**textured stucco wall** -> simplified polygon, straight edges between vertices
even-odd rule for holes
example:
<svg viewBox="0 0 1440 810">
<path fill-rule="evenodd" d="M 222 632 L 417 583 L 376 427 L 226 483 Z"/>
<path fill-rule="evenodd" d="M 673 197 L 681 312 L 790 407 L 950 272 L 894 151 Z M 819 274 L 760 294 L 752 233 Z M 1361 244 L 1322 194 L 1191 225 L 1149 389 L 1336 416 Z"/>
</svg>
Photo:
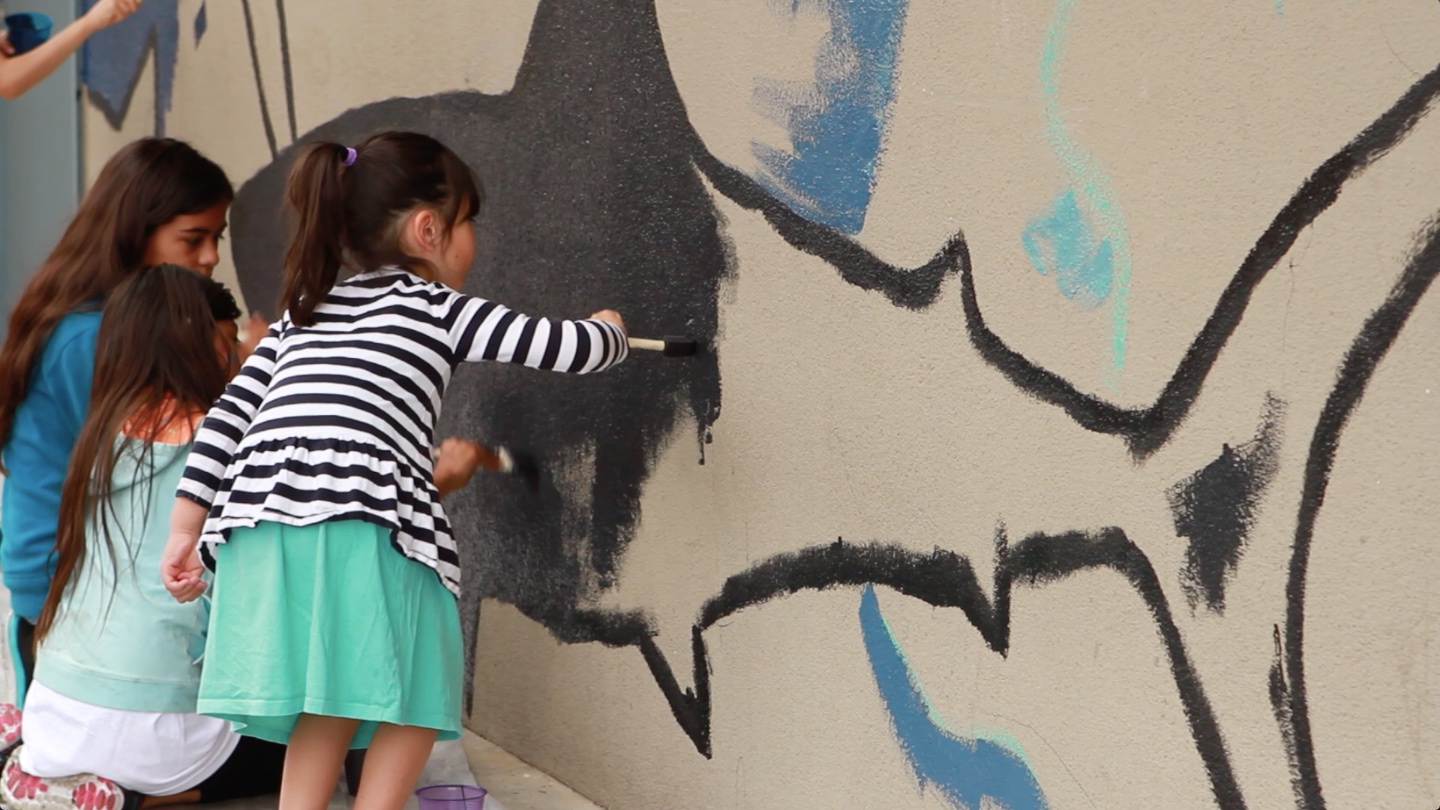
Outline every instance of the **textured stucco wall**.
<svg viewBox="0 0 1440 810">
<path fill-rule="evenodd" d="M 491 367 L 465 372 L 451 394 L 449 430 L 536 451 L 551 476 L 539 497 L 487 478 L 454 504 L 470 576 L 463 608 L 476 636 L 472 727 L 608 807 L 1415 808 L 1440 804 L 1440 546 L 1440 310 L 1429 284 L 1440 269 L 1439 7 L 1407 0 L 1352 4 L 1241 0 L 1185 6 L 1072 0 L 972 3 L 921 0 L 425 2 L 146 2 L 150 17 L 94 45 L 130 82 L 86 105 L 89 171 L 127 139 L 158 128 L 196 143 L 243 183 L 226 270 L 256 308 L 273 298 L 280 234 L 273 218 L 290 145 L 310 132 L 351 142 L 378 128 L 417 127 L 447 139 L 482 173 L 491 196 L 470 291 L 551 315 L 620 307 L 637 333 L 691 332 L 707 344 L 692 361 L 638 355 L 613 375 L 578 381 Z"/>
</svg>

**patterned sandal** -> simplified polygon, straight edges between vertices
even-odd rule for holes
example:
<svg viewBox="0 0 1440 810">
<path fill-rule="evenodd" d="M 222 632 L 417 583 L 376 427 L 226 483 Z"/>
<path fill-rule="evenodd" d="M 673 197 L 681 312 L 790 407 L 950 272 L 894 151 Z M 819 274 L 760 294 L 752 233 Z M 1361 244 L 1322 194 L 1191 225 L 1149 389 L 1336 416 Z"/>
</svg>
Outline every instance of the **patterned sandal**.
<svg viewBox="0 0 1440 810">
<path fill-rule="evenodd" d="M 139 806 L 140 797 L 123 789 L 110 780 L 90 774 L 84 774 L 52 779 L 33 776 L 20 769 L 20 751 L 23 745 L 16 748 L 0 770 L 0 805 L 9 810 L 133 810 Z"/>
<path fill-rule="evenodd" d="M 0 763 L 20 741 L 22 722 L 22 711 L 12 703 L 0 703 Z"/>
</svg>

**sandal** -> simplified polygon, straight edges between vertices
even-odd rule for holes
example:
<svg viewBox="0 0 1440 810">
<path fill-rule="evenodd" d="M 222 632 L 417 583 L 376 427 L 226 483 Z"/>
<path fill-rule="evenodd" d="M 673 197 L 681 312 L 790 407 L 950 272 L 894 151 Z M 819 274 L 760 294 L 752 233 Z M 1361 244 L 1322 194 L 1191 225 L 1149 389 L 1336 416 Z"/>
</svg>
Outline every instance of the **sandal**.
<svg viewBox="0 0 1440 810">
<path fill-rule="evenodd" d="M 15 704 L 0 702 L 0 757 L 7 755 L 20 741 L 22 725 L 22 712 Z"/>
<path fill-rule="evenodd" d="M 20 766 L 20 752 L 24 745 L 14 748 L 0 772 L 0 806 L 8 810 L 134 810 L 139 807 L 141 797 L 122 788 L 110 780 L 89 773 L 59 778 L 43 778 L 26 773 Z"/>
</svg>

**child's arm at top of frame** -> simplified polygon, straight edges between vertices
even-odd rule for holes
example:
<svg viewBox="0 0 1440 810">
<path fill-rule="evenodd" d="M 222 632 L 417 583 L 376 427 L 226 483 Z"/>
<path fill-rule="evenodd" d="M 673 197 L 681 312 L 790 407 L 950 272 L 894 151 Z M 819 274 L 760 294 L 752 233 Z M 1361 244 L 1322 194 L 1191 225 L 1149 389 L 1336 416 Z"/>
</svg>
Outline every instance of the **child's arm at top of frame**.
<svg viewBox="0 0 1440 810">
<path fill-rule="evenodd" d="M 91 10 L 48 40 L 27 53 L 15 56 L 6 38 L 0 37 L 0 97 L 13 101 L 50 75 L 93 34 L 127 17 L 139 8 L 142 0 L 100 0 Z"/>
<path fill-rule="evenodd" d="M 583 374 L 604 370 L 618 364 L 628 356 L 627 331 L 618 312 L 603 310 L 584 320 L 555 320 L 524 315 L 489 300 L 456 294 L 447 317 L 451 345 L 459 362 L 497 361 L 521 364 L 531 368 Z"/>
</svg>

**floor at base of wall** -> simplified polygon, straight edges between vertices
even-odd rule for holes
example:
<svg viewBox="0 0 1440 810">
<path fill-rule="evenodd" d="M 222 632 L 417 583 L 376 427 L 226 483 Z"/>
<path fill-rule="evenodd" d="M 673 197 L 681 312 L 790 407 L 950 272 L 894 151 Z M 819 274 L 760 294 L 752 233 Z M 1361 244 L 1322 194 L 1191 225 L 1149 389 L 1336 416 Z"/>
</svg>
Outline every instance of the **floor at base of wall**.
<svg viewBox="0 0 1440 810">
<path fill-rule="evenodd" d="M 486 788 L 496 801 L 485 803 L 486 810 L 602 810 L 598 806 L 548 775 L 528 765 L 492 743 L 468 732 L 462 742 L 471 770 L 478 784 Z"/>
</svg>

